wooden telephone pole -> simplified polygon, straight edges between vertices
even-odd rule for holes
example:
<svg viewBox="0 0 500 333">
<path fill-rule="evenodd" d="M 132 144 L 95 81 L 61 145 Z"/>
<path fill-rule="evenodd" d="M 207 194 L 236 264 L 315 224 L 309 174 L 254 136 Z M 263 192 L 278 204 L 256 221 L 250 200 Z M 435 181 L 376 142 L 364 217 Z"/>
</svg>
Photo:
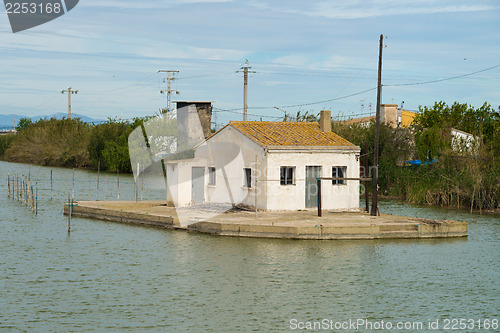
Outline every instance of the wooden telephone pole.
<svg viewBox="0 0 500 333">
<path fill-rule="evenodd" d="M 246 60 L 244 66 L 240 68 L 243 70 L 244 76 L 244 82 L 243 101 L 243 121 L 247 121 L 247 111 L 248 107 L 247 100 L 247 94 L 248 78 L 248 74 L 251 73 L 257 73 L 254 71 L 249 71 L 250 68 L 248 60 Z M 242 71 L 237 71 L 237 73 L 241 72 Z"/>
<path fill-rule="evenodd" d="M 62 90 L 61 93 L 64 94 L 65 92 L 68 93 L 68 119 L 71 119 L 71 95 L 73 94 L 77 94 L 78 92 L 78 90 L 72 90 L 72 88 L 70 87 L 66 90 Z"/>
<path fill-rule="evenodd" d="M 375 216 L 377 215 L 378 207 L 378 166 L 379 144 L 380 119 L 381 99 L 381 95 L 382 85 L 381 81 L 382 75 L 382 60 L 383 40 L 383 36 L 381 33 L 380 38 L 379 52 L 378 73 L 377 100 L 376 113 L 376 129 L 375 136 L 373 168 L 374 172 L 372 176 L 372 203 L 370 215 Z"/>
</svg>

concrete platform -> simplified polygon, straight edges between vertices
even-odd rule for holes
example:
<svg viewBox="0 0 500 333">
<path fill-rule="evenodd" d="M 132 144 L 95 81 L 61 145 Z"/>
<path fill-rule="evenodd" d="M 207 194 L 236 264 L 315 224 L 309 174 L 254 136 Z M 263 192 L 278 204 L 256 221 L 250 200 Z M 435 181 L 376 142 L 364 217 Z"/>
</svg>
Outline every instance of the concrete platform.
<svg viewBox="0 0 500 333">
<path fill-rule="evenodd" d="M 229 236 L 295 239 L 345 239 L 424 238 L 467 237 L 467 223 L 448 220 L 432 220 L 384 214 L 374 217 L 364 213 L 343 213 L 323 211 L 323 217 L 317 217 L 317 211 L 258 212 L 257 219 L 254 212 L 245 211 L 229 212 L 204 221 L 196 222 L 203 213 L 195 210 L 190 210 L 193 223 L 185 227 L 179 225 L 175 208 L 167 206 L 164 202 L 156 201 L 82 201 L 74 203 L 71 216 L 86 217 L 116 222 L 138 224 L 158 227 L 191 231 L 216 235 Z M 63 213 L 68 214 L 70 206 L 65 205 Z"/>
</svg>

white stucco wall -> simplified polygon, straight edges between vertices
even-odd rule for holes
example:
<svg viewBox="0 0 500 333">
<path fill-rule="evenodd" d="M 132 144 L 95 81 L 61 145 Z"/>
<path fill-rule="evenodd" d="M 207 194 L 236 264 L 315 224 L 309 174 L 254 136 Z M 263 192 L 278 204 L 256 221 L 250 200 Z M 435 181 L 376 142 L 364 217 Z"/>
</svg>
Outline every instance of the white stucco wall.
<svg viewBox="0 0 500 333">
<path fill-rule="evenodd" d="M 199 158 L 206 155 L 206 149 L 208 149 L 208 165 L 216 168 L 216 186 L 208 186 L 208 175 L 206 178 L 206 201 L 212 203 L 219 202 L 226 203 L 230 202 L 239 203 L 250 206 L 255 206 L 255 193 L 258 193 L 257 207 L 260 209 L 266 209 L 266 204 L 265 200 L 260 200 L 263 194 L 265 197 L 265 183 L 257 182 L 257 188 L 255 188 L 255 174 L 261 174 L 253 167 L 257 164 L 257 169 L 265 168 L 264 149 L 241 133 L 230 126 L 228 126 L 213 137 L 205 144 L 197 148 L 195 156 Z M 244 168 L 252 168 L 252 188 L 245 187 Z"/>
<path fill-rule="evenodd" d="M 297 210 L 306 208 L 306 191 L 305 186 L 306 166 L 321 166 L 321 177 L 332 177 L 332 166 L 347 166 L 345 177 L 359 178 L 359 162 L 355 160 L 360 148 L 347 149 L 343 148 L 307 147 L 298 148 L 280 147 L 272 147 L 264 148 L 251 140 L 234 128 L 228 126 L 204 144 L 196 148 L 195 159 L 166 163 L 167 179 L 169 190 L 169 198 L 179 207 L 191 204 L 191 171 L 193 166 L 205 167 L 205 203 L 240 203 L 250 206 L 257 204 L 257 209 L 274 210 Z M 323 209 L 334 210 L 359 210 L 359 181 L 353 180 L 346 180 L 344 185 L 333 185 L 331 180 L 322 180 L 322 201 Z M 295 185 L 280 185 L 280 166 L 295 166 Z M 252 188 L 245 187 L 244 168 L 252 168 Z M 209 185 L 208 167 L 216 167 L 216 186 Z"/>
<path fill-rule="evenodd" d="M 267 157 L 268 163 L 267 173 L 269 181 L 267 183 L 268 188 L 267 207 L 268 210 L 294 210 L 306 208 L 306 166 L 321 166 L 321 177 L 332 177 L 332 166 L 347 166 L 345 177 L 350 177 L 355 178 L 359 177 L 359 162 L 356 162 L 355 154 L 359 154 L 359 149 L 347 151 L 343 150 L 336 150 L 309 149 L 309 151 L 291 150 L 269 150 Z M 359 210 L 359 181 L 355 180 L 348 180 L 344 181 L 346 185 L 332 185 L 332 180 L 322 180 L 322 205 L 323 209 L 335 210 Z M 296 170 L 295 179 L 296 177 L 295 185 L 280 185 L 280 166 L 295 166 Z"/>
<path fill-rule="evenodd" d="M 193 159 L 189 160 L 173 161 L 165 163 L 167 178 L 167 202 L 173 202 L 176 207 L 186 206 L 191 205 L 192 167 L 205 167 L 207 162 L 202 159 Z M 206 181 L 207 175 L 205 175 L 205 183 Z"/>
<path fill-rule="evenodd" d="M 476 137 L 473 135 L 453 128 L 451 130 L 452 144 L 452 148 L 460 152 L 474 152 L 478 141 Z"/>
</svg>

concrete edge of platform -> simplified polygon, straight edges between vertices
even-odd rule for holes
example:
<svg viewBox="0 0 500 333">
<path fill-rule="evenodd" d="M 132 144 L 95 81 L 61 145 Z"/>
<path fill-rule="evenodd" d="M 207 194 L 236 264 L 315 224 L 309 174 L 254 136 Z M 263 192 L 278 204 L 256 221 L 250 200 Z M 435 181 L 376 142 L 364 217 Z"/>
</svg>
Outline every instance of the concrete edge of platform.
<svg viewBox="0 0 500 333">
<path fill-rule="evenodd" d="M 312 226 L 308 225 L 299 226 L 264 224 L 222 222 L 214 220 L 197 222 L 182 228 L 175 217 L 155 214 L 114 209 L 81 205 L 77 203 L 72 208 L 72 216 L 98 219 L 107 221 L 173 229 L 179 229 L 207 234 L 222 236 L 264 238 L 299 239 L 331 240 L 352 239 L 397 239 L 420 238 L 437 238 L 468 237 L 467 222 L 449 221 L 438 221 L 423 219 L 415 219 L 409 218 L 409 222 L 361 224 L 345 225 L 347 224 L 325 226 L 321 225 Z M 66 203 L 64 207 L 64 215 L 69 214 L 69 207 Z"/>
<path fill-rule="evenodd" d="M 173 229 L 177 227 L 174 223 L 174 219 L 175 218 L 150 214 L 145 214 L 133 212 L 113 210 L 95 207 L 87 207 L 76 205 L 72 206 L 72 216 L 79 217 L 84 217 L 114 222 L 143 225 Z M 64 215 L 69 215 L 69 206 L 65 203 L 64 210 Z"/>
<path fill-rule="evenodd" d="M 449 223 L 443 223 L 432 225 L 416 224 L 414 230 L 401 230 L 401 225 L 397 224 L 376 225 L 334 226 L 320 228 L 316 227 L 305 227 L 262 225 L 242 224 L 234 224 L 211 222 L 199 222 L 188 227 L 188 230 L 214 235 L 240 237 L 274 238 L 295 239 L 310 239 L 323 240 L 346 239 L 387 239 L 410 238 L 438 238 L 467 237 L 467 223 L 463 222 L 449 221 Z"/>
</svg>

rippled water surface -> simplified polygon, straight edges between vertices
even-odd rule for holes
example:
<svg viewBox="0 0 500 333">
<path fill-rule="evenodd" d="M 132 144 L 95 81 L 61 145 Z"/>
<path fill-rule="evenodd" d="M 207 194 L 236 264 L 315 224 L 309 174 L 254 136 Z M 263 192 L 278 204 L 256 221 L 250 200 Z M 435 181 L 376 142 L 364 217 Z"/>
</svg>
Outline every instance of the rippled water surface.
<svg viewBox="0 0 500 333">
<path fill-rule="evenodd" d="M 215 332 L 254 331 L 269 332 L 290 330 L 290 319 L 303 322 L 327 319 L 338 321 L 362 318 L 370 320 L 401 321 L 423 321 L 451 318 L 483 319 L 499 318 L 500 274 L 499 255 L 500 217 L 472 215 L 467 212 L 406 205 L 393 202 L 381 202 L 381 212 L 431 218 L 444 218 L 469 221 L 469 237 L 461 239 L 348 241 L 306 241 L 230 238 L 120 224 L 80 218 L 72 218 L 71 233 L 67 233 L 67 219 L 62 213 L 64 199 L 72 190 L 72 170 L 54 168 L 54 198 L 50 200 L 50 168 L 0 162 L 0 332 L 36 331 L 45 332 L 122 331 Z M 29 173 L 39 188 L 39 214 L 35 215 L 20 203 L 8 197 L 7 175 Z M 76 170 L 75 199 L 95 200 L 97 173 Z M 104 185 L 108 199 L 116 199 L 117 191 L 116 176 L 100 174 L 100 197 L 104 197 Z M 120 200 L 136 198 L 131 176 L 120 176 Z M 143 190 L 144 199 L 162 198 L 162 193 Z"/>
</svg>

